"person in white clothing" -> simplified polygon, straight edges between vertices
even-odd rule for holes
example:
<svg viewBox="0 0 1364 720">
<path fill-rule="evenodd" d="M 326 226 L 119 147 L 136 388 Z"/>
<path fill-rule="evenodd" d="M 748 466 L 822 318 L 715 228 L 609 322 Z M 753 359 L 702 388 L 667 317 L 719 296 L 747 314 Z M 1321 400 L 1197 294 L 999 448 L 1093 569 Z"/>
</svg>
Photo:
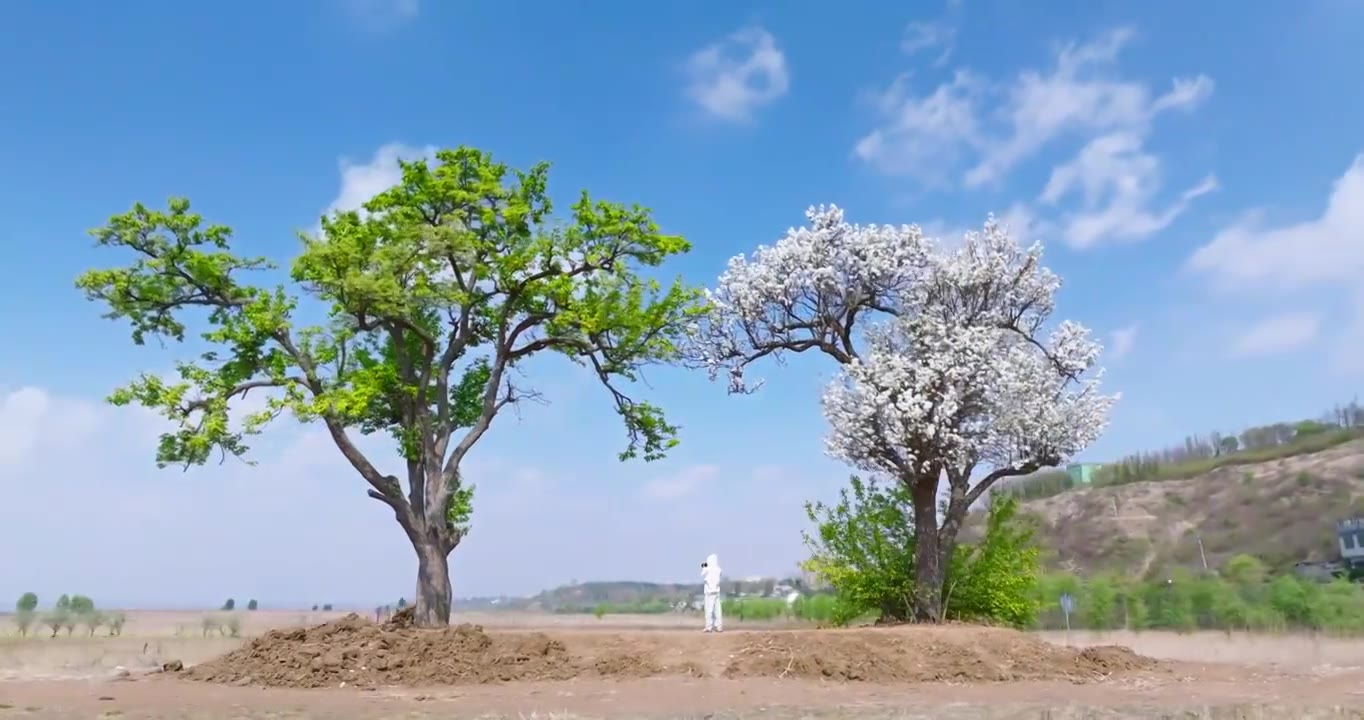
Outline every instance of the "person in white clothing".
<svg viewBox="0 0 1364 720">
<path fill-rule="evenodd" d="M 716 554 L 710 554 L 701 566 L 703 583 L 703 605 L 705 617 L 705 632 L 722 632 L 722 605 L 720 591 L 721 571 Z"/>
</svg>

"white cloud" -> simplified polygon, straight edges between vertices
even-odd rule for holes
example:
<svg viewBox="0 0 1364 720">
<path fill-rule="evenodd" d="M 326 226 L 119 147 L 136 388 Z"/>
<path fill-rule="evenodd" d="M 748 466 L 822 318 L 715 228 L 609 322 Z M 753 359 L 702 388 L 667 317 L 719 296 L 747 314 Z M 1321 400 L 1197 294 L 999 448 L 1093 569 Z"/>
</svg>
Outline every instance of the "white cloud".
<svg viewBox="0 0 1364 720">
<path fill-rule="evenodd" d="M 1337 372 L 1349 374 L 1364 374 L 1364 289 L 1359 289 L 1352 296 L 1348 313 L 1349 319 L 1338 337 L 1331 352 L 1331 363 Z"/>
<path fill-rule="evenodd" d="M 1207 244 L 1201 247 L 1187 260 L 1189 270 L 1208 275 L 1222 287 L 1248 287 L 1283 290 L 1300 290 L 1323 283 L 1357 285 L 1364 272 L 1364 154 L 1360 154 L 1335 183 L 1324 211 L 1317 219 L 1275 227 L 1265 227 L 1262 222 L 1263 211 L 1254 211 L 1232 226 L 1221 231 Z"/>
<path fill-rule="evenodd" d="M 362 210 L 361 206 L 375 195 L 397 184 L 403 178 L 398 160 L 409 161 L 422 159 L 433 160 L 437 149 L 429 144 L 420 148 L 397 143 L 389 143 L 378 148 L 368 162 L 358 163 L 349 158 L 342 158 L 338 162 L 341 179 L 341 186 L 337 196 L 326 208 L 324 216 L 336 211 Z"/>
<path fill-rule="evenodd" d="M 789 90 L 789 74 L 785 56 L 770 33 L 758 26 L 741 30 L 694 53 L 686 62 L 687 85 L 686 94 L 706 112 L 714 117 L 731 122 L 749 122 L 757 110 L 774 102 Z"/>
<path fill-rule="evenodd" d="M 933 63 L 934 67 L 946 64 L 955 48 L 956 32 L 955 28 L 944 23 L 912 22 L 905 27 L 900 44 L 901 51 L 911 56 L 929 50 L 940 50 Z"/>
<path fill-rule="evenodd" d="M 1315 339 L 1320 329 L 1321 319 L 1316 314 L 1307 312 L 1285 312 L 1267 317 L 1248 328 L 1234 341 L 1231 351 L 1234 357 L 1252 357 L 1282 353 L 1300 348 Z"/>
<path fill-rule="evenodd" d="M 1364 338 L 1364 295 L 1359 281 L 1364 275 L 1364 154 L 1360 154 L 1334 183 L 1324 210 L 1314 219 L 1274 226 L 1266 225 L 1264 209 L 1253 210 L 1199 248 L 1186 261 L 1185 270 L 1208 278 L 1213 286 L 1225 292 L 1247 295 L 1293 296 L 1298 295 L 1330 296 L 1339 303 L 1343 329 L 1332 339 L 1332 364 L 1336 369 L 1351 372 L 1364 371 L 1359 347 Z M 1307 334 L 1306 314 L 1300 313 L 1298 335 L 1309 335 L 1300 342 L 1306 342 L 1320 330 L 1320 318 Z M 1285 325 L 1278 329 L 1293 339 L 1292 329 Z M 1266 333 L 1260 340 L 1273 347 Z"/>
<path fill-rule="evenodd" d="M 996 219 L 1009 232 L 1010 236 L 1022 245 L 1027 245 L 1039 235 L 1046 232 L 1049 224 L 1038 219 L 1028 207 L 1021 203 L 1015 203 Z"/>
<path fill-rule="evenodd" d="M 1151 89 L 1142 83 L 1117 79 L 1112 73 L 1118 54 L 1134 35 L 1130 29 L 1122 28 L 1108 33 L 1089 43 L 1067 45 L 1058 51 L 1053 71 L 1046 73 L 1030 70 L 1023 72 L 1008 89 L 1004 109 L 1010 130 L 1006 138 L 991 141 L 979 163 L 966 174 L 966 185 L 977 186 L 999 181 L 1016 165 L 1067 132 L 1103 133 L 1119 130 L 1144 131 L 1156 115 L 1166 110 L 1192 107 L 1211 94 L 1213 81 L 1202 74 L 1190 79 L 1176 78 L 1168 92 L 1153 98 Z"/>
<path fill-rule="evenodd" d="M 1104 240 L 1138 240 L 1164 229 L 1186 210 L 1193 199 L 1218 189 L 1216 178 L 1209 176 L 1187 190 L 1161 210 L 1150 210 L 1162 186 L 1160 159 L 1143 150 L 1143 138 L 1135 132 L 1126 131 L 1100 136 L 1086 145 L 1075 159 L 1054 169 L 1041 195 L 1041 202 L 1054 206 L 1062 199 L 1074 194 L 1082 195 L 1081 210 L 1065 214 L 1062 220 L 1064 241 L 1076 249 L 1089 248 Z"/>
<path fill-rule="evenodd" d="M 344 11 L 354 23 L 368 30 L 383 31 L 392 29 L 416 18 L 420 12 L 420 0 L 340 0 Z"/>
<path fill-rule="evenodd" d="M 1061 139 L 1078 135 L 1086 142 L 1075 159 L 1056 168 L 1042 196 L 1043 204 L 1054 204 L 1074 192 L 1083 192 L 1084 206 L 1063 221 L 1063 237 L 1074 247 L 1089 247 L 1105 239 L 1141 239 L 1169 225 L 1194 198 L 1217 187 L 1213 178 L 1205 179 L 1160 210 L 1150 209 L 1163 185 L 1159 160 L 1143 148 L 1153 120 L 1165 111 L 1194 108 L 1213 91 L 1213 81 L 1204 75 L 1175 79 L 1165 93 L 1157 93 L 1145 83 L 1120 78 L 1114 70 L 1118 54 L 1133 36 L 1129 29 L 1118 29 L 1086 43 L 1067 45 L 1057 50 L 1053 67 L 1046 71 L 1026 70 L 1009 82 L 995 82 L 963 70 L 925 95 L 913 93 L 908 75 L 899 76 L 875 101 L 881 123 L 857 142 L 853 154 L 884 174 L 909 177 L 934 186 L 960 181 L 967 189 L 997 184 L 1019 164 Z"/>
<path fill-rule="evenodd" d="M 983 146 L 984 140 L 977 118 L 976 102 L 984 87 L 979 78 L 966 71 L 957 71 L 950 82 L 940 85 L 929 95 L 917 96 L 912 93 L 909 75 L 900 75 L 874 101 L 883 123 L 860 139 L 854 147 L 854 155 L 885 174 L 911 176 L 928 183 L 947 182 L 963 154 Z"/>
<path fill-rule="evenodd" d="M 1134 347 L 1139 327 L 1135 324 L 1126 326 L 1110 331 L 1110 344 L 1107 350 L 1107 355 L 1110 360 L 1115 362 L 1120 360 L 1131 352 Z"/>
<path fill-rule="evenodd" d="M 0 391 L 0 467 L 17 466 L 33 461 L 47 454 L 69 452 L 78 448 L 88 439 L 99 423 L 96 409 L 86 404 L 72 402 L 63 398 L 55 398 L 41 388 L 24 387 L 11 391 Z"/>
<path fill-rule="evenodd" d="M 657 501 L 667 501 L 676 500 L 692 494 L 719 474 L 719 468 L 713 465 L 694 465 L 654 479 L 645 484 L 640 494 L 647 499 Z"/>
</svg>

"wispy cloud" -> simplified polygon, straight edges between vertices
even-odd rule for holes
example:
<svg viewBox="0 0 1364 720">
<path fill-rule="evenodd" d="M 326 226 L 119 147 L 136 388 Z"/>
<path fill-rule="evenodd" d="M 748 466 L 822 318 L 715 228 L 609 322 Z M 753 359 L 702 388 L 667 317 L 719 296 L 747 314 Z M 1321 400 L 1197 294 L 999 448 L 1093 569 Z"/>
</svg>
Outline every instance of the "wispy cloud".
<svg viewBox="0 0 1364 720">
<path fill-rule="evenodd" d="M 750 27 L 739 31 L 694 53 L 686 62 L 685 71 L 687 76 L 686 95 L 710 116 L 729 122 L 751 122 L 758 109 L 770 105 L 787 93 L 791 84 L 785 56 L 770 33 L 759 27 Z"/>
</svg>

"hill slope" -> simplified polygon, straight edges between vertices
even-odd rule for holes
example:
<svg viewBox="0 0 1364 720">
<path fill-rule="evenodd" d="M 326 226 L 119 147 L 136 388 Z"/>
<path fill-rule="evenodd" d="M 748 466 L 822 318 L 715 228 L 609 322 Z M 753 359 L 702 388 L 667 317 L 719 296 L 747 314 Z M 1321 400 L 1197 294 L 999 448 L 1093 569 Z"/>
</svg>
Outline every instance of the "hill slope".
<svg viewBox="0 0 1364 720">
<path fill-rule="evenodd" d="M 1328 560 L 1337 557 L 1334 521 L 1364 514 L 1364 440 L 1356 440 L 1323 451 L 1255 464 L 1221 468 L 1191 479 L 1142 482 L 1122 485 L 1076 489 L 1048 498 L 1024 501 L 1023 507 L 1041 522 L 1039 537 L 1049 552 L 1049 565 L 1081 573 L 1112 571 L 1134 575 L 1161 574 L 1176 566 L 1202 568 L 1199 537 L 1210 568 L 1220 567 L 1229 557 L 1243 552 L 1260 557 L 1275 569 L 1287 569 L 1300 560 Z"/>
</svg>

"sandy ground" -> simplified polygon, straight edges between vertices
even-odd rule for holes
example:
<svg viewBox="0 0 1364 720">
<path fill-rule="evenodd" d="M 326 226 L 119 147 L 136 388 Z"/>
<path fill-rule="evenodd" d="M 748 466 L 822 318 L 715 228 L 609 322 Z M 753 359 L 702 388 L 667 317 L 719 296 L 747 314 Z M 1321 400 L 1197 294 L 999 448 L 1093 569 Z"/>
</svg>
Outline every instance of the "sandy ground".
<svg viewBox="0 0 1364 720">
<path fill-rule="evenodd" d="M 360 720 L 396 718 L 763 717 L 790 719 L 812 717 L 919 718 L 1134 718 L 1163 717 L 1294 718 L 1364 718 L 1364 642 L 1325 638 L 1148 633 L 1071 634 L 1071 645 L 1121 644 L 1146 655 L 1174 661 L 1166 672 L 1132 674 L 1091 683 L 1050 682 L 883 684 L 797 680 L 660 677 L 638 680 L 589 679 L 448 687 L 436 689 L 286 690 L 223 686 L 142 673 L 172 659 L 194 665 L 236 648 L 243 640 L 202 634 L 202 612 L 131 612 L 123 637 L 0 638 L 0 720 L 63 718 L 335 718 Z M 456 618 L 494 628 L 538 630 L 578 643 L 598 634 L 612 641 L 698 647 L 710 639 L 696 631 L 691 618 L 482 614 Z M 241 614 L 245 637 L 273 628 L 324 622 L 342 613 L 261 612 Z M 736 625 L 725 642 L 738 642 L 746 630 Z M 1064 633 L 1048 633 L 1045 639 L 1064 645 Z M 116 679 L 120 667 L 131 672 L 131 678 Z"/>
</svg>

